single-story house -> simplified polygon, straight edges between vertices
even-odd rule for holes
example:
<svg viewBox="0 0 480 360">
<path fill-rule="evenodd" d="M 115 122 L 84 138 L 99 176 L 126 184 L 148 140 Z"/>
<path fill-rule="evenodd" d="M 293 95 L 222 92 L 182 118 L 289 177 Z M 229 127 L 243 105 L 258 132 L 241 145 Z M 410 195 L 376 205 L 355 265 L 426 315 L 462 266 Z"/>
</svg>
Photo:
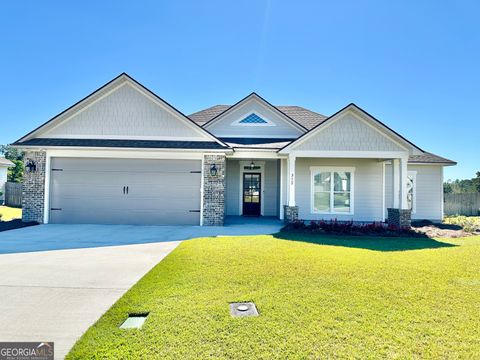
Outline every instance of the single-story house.
<svg viewBox="0 0 480 360">
<path fill-rule="evenodd" d="M 7 175 L 8 167 L 14 166 L 14 164 L 9 160 L 3 157 L 0 157 L 0 204 L 1 206 L 4 202 L 5 196 L 5 184 L 7 181 Z"/>
<path fill-rule="evenodd" d="M 23 214 L 24 220 L 52 223 L 155 224 L 223 225 L 225 216 L 272 216 L 290 221 L 294 219 L 331 219 L 361 221 L 389 221 L 402 225 L 413 219 L 441 220 L 443 216 L 443 167 L 456 164 L 450 160 L 425 151 L 356 105 L 351 103 L 328 117 L 298 106 L 275 106 L 254 92 L 232 105 L 217 105 L 187 116 L 129 76 L 123 73 L 85 98 L 18 140 L 13 145 L 26 151 Z"/>
</svg>

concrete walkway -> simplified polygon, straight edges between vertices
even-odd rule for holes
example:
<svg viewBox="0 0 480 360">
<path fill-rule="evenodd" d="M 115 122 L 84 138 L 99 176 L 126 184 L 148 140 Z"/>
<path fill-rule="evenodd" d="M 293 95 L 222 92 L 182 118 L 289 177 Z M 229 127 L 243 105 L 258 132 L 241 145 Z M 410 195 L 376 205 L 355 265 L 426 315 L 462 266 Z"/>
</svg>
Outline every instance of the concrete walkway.
<svg viewBox="0 0 480 360">
<path fill-rule="evenodd" d="M 252 218 L 228 217 L 225 226 L 221 227 L 199 226 L 146 226 L 124 225 L 73 225 L 51 224 L 35 226 L 8 231 L 0 232 L 0 254 L 26 252 L 87 248 L 108 246 L 127 245 L 185 240 L 193 238 L 214 236 L 271 234 L 279 231 L 283 225 L 277 218 Z"/>
<path fill-rule="evenodd" d="M 55 345 L 55 359 L 63 359 L 78 338 L 131 287 L 145 274 L 175 248 L 180 242 L 165 242 L 161 243 L 70 250 L 7 254 L 0 255 L 0 324 L 0 341 L 53 341 Z"/>
<path fill-rule="evenodd" d="M 132 286 L 155 265 L 173 250 L 183 239 L 210 236 L 267 234 L 278 232 L 282 225 L 280 221 L 270 218 L 252 219 L 228 218 L 226 227 L 170 226 L 87 225 L 43 225 L 9 231 L 0 232 L 0 325 L 0 341 L 55 341 L 55 358 L 62 359 L 81 335 Z"/>
</svg>

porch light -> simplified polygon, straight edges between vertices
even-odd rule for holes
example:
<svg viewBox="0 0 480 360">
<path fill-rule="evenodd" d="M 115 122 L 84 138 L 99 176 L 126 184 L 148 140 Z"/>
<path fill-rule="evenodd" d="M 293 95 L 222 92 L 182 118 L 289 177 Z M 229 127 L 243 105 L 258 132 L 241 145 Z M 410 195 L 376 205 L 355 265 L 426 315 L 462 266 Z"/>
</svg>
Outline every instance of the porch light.
<svg viewBox="0 0 480 360">
<path fill-rule="evenodd" d="M 256 168 L 255 163 L 254 164 L 253 159 L 250 164 L 250 169 L 253 170 Z"/>
<path fill-rule="evenodd" d="M 210 168 L 210 175 L 212 176 L 216 176 L 218 172 L 217 168 L 215 164 L 212 164 Z"/>
<path fill-rule="evenodd" d="M 33 160 L 29 159 L 28 161 L 27 159 L 27 164 L 25 166 L 26 172 L 31 173 L 36 172 L 37 168 L 35 162 Z"/>
</svg>

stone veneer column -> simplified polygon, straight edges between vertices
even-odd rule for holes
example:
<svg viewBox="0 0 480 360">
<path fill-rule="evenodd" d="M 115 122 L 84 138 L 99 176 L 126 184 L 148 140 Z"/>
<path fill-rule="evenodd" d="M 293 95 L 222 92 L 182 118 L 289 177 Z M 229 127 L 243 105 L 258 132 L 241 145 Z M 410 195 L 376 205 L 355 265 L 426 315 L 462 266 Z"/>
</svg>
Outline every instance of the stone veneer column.
<svg viewBox="0 0 480 360">
<path fill-rule="evenodd" d="M 298 206 L 292 206 L 284 205 L 284 223 L 290 223 L 295 221 L 298 220 Z"/>
<path fill-rule="evenodd" d="M 39 223 L 43 223 L 44 219 L 45 184 L 46 162 L 46 153 L 43 151 L 31 151 L 25 153 L 24 160 L 25 166 L 30 160 L 34 161 L 36 168 L 36 172 L 30 172 L 24 171 L 24 179 L 22 189 L 22 221 L 34 221 Z"/>
<path fill-rule="evenodd" d="M 410 227 L 411 225 L 411 211 L 412 210 L 408 209 L 388 208 L 388 220 L 387 218 L 388 225 L 399 227 Z"/>
<path fill-rule="evenodd" d="M 226 159 L 224 154 L 219 155 L 204 155 L 203 176 L 203 225 L 208 226 L 224 226 L 225 200 L 225 171 Z M 213 176 L 209 173 L 212 165 L 214 164 L 217 170 L 217 175 Z"/>
</svg>

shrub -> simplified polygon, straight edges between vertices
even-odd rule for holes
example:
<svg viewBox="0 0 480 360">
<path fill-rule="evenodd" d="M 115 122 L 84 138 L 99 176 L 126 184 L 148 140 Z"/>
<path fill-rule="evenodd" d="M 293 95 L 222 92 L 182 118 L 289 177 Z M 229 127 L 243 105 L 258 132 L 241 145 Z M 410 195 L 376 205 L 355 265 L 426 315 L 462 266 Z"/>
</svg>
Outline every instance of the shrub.
<svg viewBox="0 0 480 360">
<path fill-rule="evenodd" d="M 444 223 L 448 224 L 461 226 L 464 230 L 464 231 L 471 232 L 480 231 L 480 217 L 455 216 L 449 216 L 444 219 Z"/>
<path fill-rule="evenodd" d="M 335 219 L 327 221 L 325 220 L 311 221 L 307 224 L 303 221 L 297 220 L 285 226 L 282 230 L 285 231 L 304 232 L 313 233 L 324 233 L 340 235 L 366 235 L 395 237 L 398 236 L 424 236 L 416 232 L 409 227 L 402 228 L 386 224 L 381 222 L 365 223 L 355 223 L 352 221 L 339 221 Z"/>
</svg>

